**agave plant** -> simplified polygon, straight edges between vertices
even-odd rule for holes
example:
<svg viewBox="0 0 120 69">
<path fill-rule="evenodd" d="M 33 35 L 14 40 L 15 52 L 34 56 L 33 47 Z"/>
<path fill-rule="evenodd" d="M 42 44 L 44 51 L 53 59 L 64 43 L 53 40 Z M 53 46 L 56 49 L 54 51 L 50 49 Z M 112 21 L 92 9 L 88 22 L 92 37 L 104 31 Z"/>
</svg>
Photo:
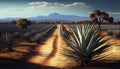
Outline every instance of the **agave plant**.
<svg viewBox="0 0 120 69">
<path fill-rule="evenodd" d="M 33 41 L 37 42 L 35 43 L 39 43 L 43 41 L 44 41 L 45 37 L 48 37 L 48 32 L 50 34 L 52 30 L 56 28 L 56 25 L 53 25 L 51 26 L 44 31 L 37 34 L 33 37 Z"/>
<path fill-rule="evenodd" d="M 40 32 L 36 31 L 37 30 L 31 30 L 33 31 L 29 31 L 23 34 L 23 38 L 27 41 L 32 41 L 30 40 L 31 38 L 31 37 Z"/>
<path fill-rule="evenodd" d="M 35 35 L 32 39 L 34 42 L 39 43 L 43 41 L 44 39 L 43 35 L 45 35 L 43 33 L 39 33 Z"/>
<path fill-rule="evenodd" d="M 72 34 L 69 34 L 69 38 L 65 36 L 68 36 L 68 34 L 66 34 L 66 31 L 62 30 L 63 28 L 61 30 L 62 36 L 64 40 L 68 45 L 69 48 L 67 49 L 64 48 L 62 54 L 71 58 L 75 60 L 79 63 L 85 65 L 87 65 L 92 59 L 93 61 L 93 57 L 97 55 L 107 51 L 109 46 L 111 45 L 105 44 L 108 40 L 109 39 L 104 39 L 103 40 L 104 36 L 102 36 L 98 30 L 94 25 L 93 23 L 93 25 L 89 24 L 83 24 L 81 25 L 76 25 L 74 29 L 69 26 L 67 26 L 72 32 Z"/>
<path fill-rule="evenodd" d="M 2 34 L 3 40 L 3 42 L 6 48 L 8 48 L 9 51 L 13 50 L 12 47 L 14 39 L 12 34 L 7 32 Z"/>
</svg>

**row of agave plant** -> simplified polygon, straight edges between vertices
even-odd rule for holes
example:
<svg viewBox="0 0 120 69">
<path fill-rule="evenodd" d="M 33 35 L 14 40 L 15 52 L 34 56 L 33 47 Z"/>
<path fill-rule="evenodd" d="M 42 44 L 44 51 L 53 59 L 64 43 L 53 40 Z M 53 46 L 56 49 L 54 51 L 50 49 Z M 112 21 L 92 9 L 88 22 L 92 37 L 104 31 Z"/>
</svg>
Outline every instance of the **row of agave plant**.
<svg viewBox="0 0 120 69">
<path fill-rule="evenodd" d="M 47 25 L 41 24 L 36 26 L 40 26 L 38 27 L 35 26 L 34 28 L 34 25 L 31 26 L 27 28 L 23 29 L 22 30 L 15 33 L 16 38 L 17 37 L 19 37 L 23 36 L 27 38 L 26 36 L 28 36 L 28 37 L 40 32 L 43 32 L 47 29 L 53 25 L 51 24 Z"/>
<path fill-rule="evenodd" d="M 9 52 L 10 51 L 14 50 L 12 49 L 14 44 L 15 44 L 15 38 L 20 38 L 21 38 L 21 37 L 27 41 L 31 41 L 38 43 L 39 43 L 44 40 L 42 39 L 48 36 L 49 33 L 50 35 L 50 32 L 56 28 L 56 25 L 49 25 L 51 26 L 46 26 L 46 28 L 44 27 L 45 28 L 40 28 L 41 31 L 40 32 L 38 28 L 36 31 L 32 31 L 31 29 L 31 32 L 27 32 L 30 30 L 25 31 L 25 30 L 22 31 L 17 34 L 16 33 L 6 32 L 2 33 L 1 37 L 3 38 L 1 39 L 4 45 L 4 47 L 8 48 Z M 43 24 L 43 26 L 44 26 L 44 25 Z M 19 37 L 18 36 L 19 34 Z M 17 36 L 18 37 L 16 37 L 16 36 Z M 33 40 L 31 40 L 31 39 L 32 39 Z"/>
<path fill-rule="evenodd" d="M 44 37 L 48 37 L 47 36 L 50 32 L 56 28 L 56 25 L 48 25 L 45 29 L 45 27 L 40 29 L 43 29 L 41 30 L 37 30 L 39 29 L 30 31 L 23 33 L 25 34 L 21 34 L 24 36 L 22 36 L 25 40 L 39 43 L 40 41 L 44 39 Z"/>
<path fill-rule="evenodd" d="M 111 45 L 106 43 L 109 40 L 107 39 L 102 39 L 106 36 L 104 36 L 100 34 L 100 30 L 96 27 L 95 28 L 94 24 L 83 24 L 79 25 L 74 25 L 74 28 L 73 28 L 69 25 L 61 25 L 61 34 L 64 40 L 68 46 L 70 48 L 64 48 L 62 54 L 75 60 L 81 65 L 84 67 L 88 66 L 90 62 L 97 60 L 96 55 L 98 55 L 104 52 L 106 52 L 111 49 L 109 49 Z M 66 29 L 66 28 L 70 30 L 69 31 L 67 30 Z"/>
</svg>

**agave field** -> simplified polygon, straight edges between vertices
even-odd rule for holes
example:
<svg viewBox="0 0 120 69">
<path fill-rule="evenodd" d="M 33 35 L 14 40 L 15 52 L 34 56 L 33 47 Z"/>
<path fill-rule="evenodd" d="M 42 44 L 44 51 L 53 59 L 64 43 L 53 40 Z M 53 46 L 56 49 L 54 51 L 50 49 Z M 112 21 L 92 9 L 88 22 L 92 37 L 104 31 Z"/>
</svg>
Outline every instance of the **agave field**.
<svg viewBox="0 0 120 69">
<path fill-rule="evenodd" d="M 36 42 L 38 43 L 43 40 L 41 40 L 42 38 L 47 37 L 50 34 L 51 31 L 56 28 L 56 25 L 52 25 L 51 23 L 50 25 L 39 25 L 39 27 L 38 28 L 35 28 L 34 26 L 30 27 L 27 29 L 24 30 L 24 32 L 23 31 L 20 31 L 20 32 L 16 32 L 16 35 L 14 35 L 19 37 L 19 36 L 27 41 L 33 41 L 33 42 Z M 29 29 L 29 28 L 31 28 Z M 18 36 L 18 35 L 20 35 Z"/>
<path fill-rule="evenodd" d="M 6 69 L 8 65 L 8 67 L 14 69 L 112 69 L 118 69 L 120 68 L 119 64 L 120 58 L 120 46 L 120 25 L 111 25 L 107 24 L 105 25 L 101 25 L 102 31 L 100 31 L 97 24 L 94 24 L 84 23 L 82 24 L 33 24 L 24 29 L 21 29 L 17 27 L 13 24 L 1 24 L 0 27 L 0 69 Z M 110 59 L 109 59 L 108 55 L 111 55 L 109 56 L 114 58 Z M 113 49 L 117 48 L 116 51 L 114 50 Z M 114 61 L 116 62 L 113 63 L 113 60 Z M 116 43 L 114 42 L 115 40 L 116 42 Z M 114 55 L 118 54 L 117 55 L 117 56 Z M 108 58 L 107 60 L 105 59 Z M 112 66 L 107 66 L 110 65 Z M 111 62 L 112 59 L 112 63 Z M 98 62 L 98 66 L 97 64 Z M 73 67 L 72 65 L 73 63 Z M 103 63 L 103 67 L 102 65 Z"/>
<path fill-rule="evenodd" d="M 102 26 L 101 24 L 102 31 L 106 31 L 108 35 L 112 36 L 119 39 L 120 37 L 120 25 L 118 24 L 115 25 L 111 24 L 103 24 Z M 80 24 L 67 24 L 65 25 L 70 25 L 68 26 L 74 30 L 76 27 L 76 25 L 82 25 Z M 94 27 L 98 27 L 98 25 L 94 25 Z"/>
<path fill-rule="evenodd" d="M 0 35 L 1 40 L 1 44 L 3 44 L 0 46 L 7 48 L 8 48 L 9 51 L 11 51 L 13 46 L 15 43 L 16 38 L 20 39 L 24 39 L 25 41 L 32 42 L 40 43 L 41 42 L 45 39 L 43 38 L 47 38 L 56 27 L 56 25 L 48 24 L 50 25 L 38 25 L 40 26 L 36 28 L 33 26 L 26 29 L 22 29 L 22 30 L 15 27 L 13 26 L 12 28 L 14 29 L 9 28 L 8 30 L 4 30 L 4 28 L 2 32 L 1 30 L 1 37 Z M 12 30 L 9 30 L 10 29 Z"/>
</svg>

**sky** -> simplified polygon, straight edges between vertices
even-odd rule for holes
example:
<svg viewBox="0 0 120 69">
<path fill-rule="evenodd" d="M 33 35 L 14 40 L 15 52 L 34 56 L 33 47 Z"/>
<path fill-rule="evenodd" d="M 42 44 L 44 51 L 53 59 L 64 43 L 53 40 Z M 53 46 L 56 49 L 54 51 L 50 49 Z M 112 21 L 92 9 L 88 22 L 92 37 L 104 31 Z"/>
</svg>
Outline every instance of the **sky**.
<svg viewBox="0 0 120 69">
<path fill-rule="evenodd" d="M 108 12 L 110 16 L 114 17 L 115 18 L 120 19 L 120 0 L 0 0 L 0 18 L 18 17 L 33 17 L 41 15 L 46 16 L 52 13 L 57 13 L 66 15 L 70 15 L 85 16 L 89 17 L 89 16 L 92 11 L 97 9 Z"/>
</svg>

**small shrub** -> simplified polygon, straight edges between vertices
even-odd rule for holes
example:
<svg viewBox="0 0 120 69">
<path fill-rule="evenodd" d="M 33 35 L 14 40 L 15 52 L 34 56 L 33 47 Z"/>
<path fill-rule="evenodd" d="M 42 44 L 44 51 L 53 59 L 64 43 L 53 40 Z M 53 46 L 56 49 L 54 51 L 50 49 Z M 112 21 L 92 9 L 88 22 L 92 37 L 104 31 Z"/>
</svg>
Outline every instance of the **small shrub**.
<svg viewBox="0 0 120 69">
<path fill-rule="evenodd" d="M 108 33 L 108 35 L 112 36 L 114 33 L 111 31 L 106 32 Z"/>
<path fill-rule="evenodd" d="M 107 34 L 108 32 L 108 36 L 109 35 L 118 39 L 120 38 L 120 31 L 118 30 L 108 30 Z"/>
<path fill-rule="evenodd" d="M 6 48 L 8 48 L 9 51 L 13 50 L 12 47 L 14 43 L 12 42 L 14 41 L 13 34 L 6 32 L 2 34 L 3 40 L 3 42 Z"/>
</svg>

